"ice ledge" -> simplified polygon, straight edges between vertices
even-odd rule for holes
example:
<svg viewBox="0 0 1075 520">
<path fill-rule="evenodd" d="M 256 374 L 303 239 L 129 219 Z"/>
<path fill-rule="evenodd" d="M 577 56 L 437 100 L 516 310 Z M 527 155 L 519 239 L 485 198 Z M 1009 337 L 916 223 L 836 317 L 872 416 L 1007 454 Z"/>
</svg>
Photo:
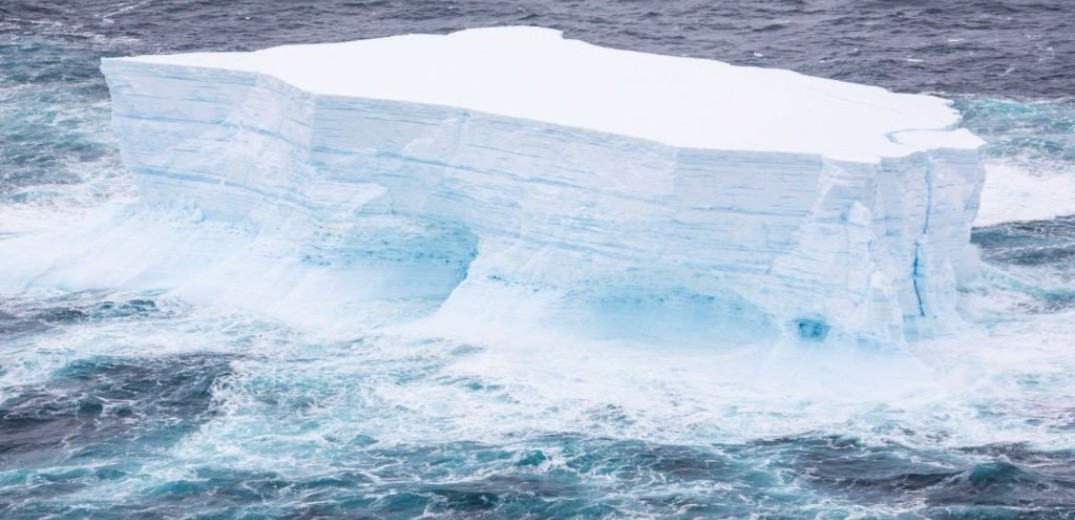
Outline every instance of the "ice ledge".
<svg viewBox="0 0 1075 520">
<path fill-rule="evenodd" d="M 958 129 L 959 115 L 946 100 L 929 96 L 894 93 L 881 88 L 811 77 L 788 71 L 736 66 L 709 60 L 657 55 L 605 48 L 563 37 L 559 31 L 533 27 L 504 27 L 467 30 L 445 35 L 408 35 L 331 44 L 293 45 L 240 53 L 200 53 L 115 59 L 120 61 L 243 71 L 271 76 L 311 94 L 409 102 L 463 109 L 644 139 L 683 148 L 811 154 L 833 159 L 875 163 L 884 158 L 897 158 L 932 149 L 975 149 L 983 143 L 966 130 Z"/>
</svg>

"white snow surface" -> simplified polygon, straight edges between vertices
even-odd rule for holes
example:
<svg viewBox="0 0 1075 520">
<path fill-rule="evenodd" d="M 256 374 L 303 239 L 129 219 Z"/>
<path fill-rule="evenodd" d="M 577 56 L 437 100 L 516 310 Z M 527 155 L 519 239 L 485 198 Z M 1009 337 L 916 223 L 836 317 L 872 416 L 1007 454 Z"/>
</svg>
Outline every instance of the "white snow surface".
<svg viewBox="0 0 1075 520">
<path fill-rule="evenodd" d="M 497 28 L 438 36 L 416 35 L 348 43 L 284 47 L 255 52 L 107 59 L 102 64 L 112 96 L 113 124 L 125 163 L 138 182 L 137 203 L 76 221 L 51 233 L 14 235 L 0 243 L 0 288 L 160 289 L 192 302 L 261 313 L 329 335 L 408 330 L 491 345 L 524 340 L 537 344 L 608 345 L 655 341 L 663 346 L 784 344 L 901 350 L 908 339 L 947 334 L 958 325 L 959 286 L 975 278 L 978 264 L 969 237 L 984 179 L 975 136 L 952 128 L 959 118 L 945 101 L 769 70 L 600 48 L 535 28 Z"/>
<path fill-rule="evenodd" d="M 946 100 L 934 97 L 893 93 L 881 88 L 811 77 L 784 70 L 735 66 L 716 61 L 616 50 L 562 37 L 560 31 L 534 27 L 502 27 L 466 30 L 446 35 L 407 35 L 342 43 L 282 46 L 248 53 L 204 53 L 124 58 L 133 62 L 215 68 L 266 74 L 313 94 L 401 101 L 439 105 L 652 140 L 677 147 L 818 154 L 837 159 L 874 160 L 938 148 L 974 149 L 982 143 L 965 129 L 957 129 L 959 115 Z"/>
</svg>

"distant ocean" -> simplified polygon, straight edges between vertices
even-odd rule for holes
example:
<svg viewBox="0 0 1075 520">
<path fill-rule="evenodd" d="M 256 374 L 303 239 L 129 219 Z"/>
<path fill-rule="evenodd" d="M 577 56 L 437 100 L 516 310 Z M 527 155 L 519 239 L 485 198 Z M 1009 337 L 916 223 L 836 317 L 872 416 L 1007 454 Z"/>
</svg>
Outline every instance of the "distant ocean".
<svg viewBox="0 0 1075 520">
<path fill-rule="evenodd" d="M 933 373 L 929 386 L 897 397 L 798 398 L 714 383 L 707 377 L 729 366 L 721 352 L 629 350 L 587 359 L 563 344 L 538 352 L 508 352 L 436 338 L 364 337 L 328 342 L 259 317 L 210 311 L 158 292 L 31 290 L 0 286 L 0 518 L 961 518 L 1075 518 L 1075 2 L 1016 0 L 513 1 L 1 0 L 0 5 L 0 239 L 46 229 L 138 196 L 109 129 L 109 94 L 98 68 L 101 57 L 173 52 L 247 50 L 288 43 L 315 43 L 499 25 L 538 25 L 562 29 L 568 36 L 611 47 L 722 60 L 947 97 L 964 113 L 963 124 L 989 142 L 982 153 L 989 177 L 974 237 L 985 261 L 983 281 L 961 294 L 965 328 L 958 336 L 914 344 L 912 354 Z"/>
</svg>

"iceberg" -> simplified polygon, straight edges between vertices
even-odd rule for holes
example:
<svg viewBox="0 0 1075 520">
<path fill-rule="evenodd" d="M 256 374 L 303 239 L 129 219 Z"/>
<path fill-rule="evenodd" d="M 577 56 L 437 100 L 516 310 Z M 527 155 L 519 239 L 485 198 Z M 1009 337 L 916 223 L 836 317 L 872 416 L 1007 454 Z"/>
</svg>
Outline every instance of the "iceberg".
<svg viewBox="0 0 1075 520">
<path fill-rule="evenodd" d="M 93 251 L 34 277 L 34 284 L 157 288 L 297 319 L 385 325 L 419 319 L 447 333 L 476 336 L 541 329 L 572 337 L 724 344 L 779 338 L 806 343 L 846 342 L 883 348 L 947 331 L 955 318 L 959 286 L 976 275 L 976 253 L 968 238 L 985 176 L 977 154 L 982 141 L 965 129 L 948 101 L 776 70 L 610 49 L 563 37 L 559 31 L 529 27 L 502 27 L 327 44 L 282 46 L 253 52 L 202 53 L 103 59 L 102 68 L 112 95 L 113 123 L 125 165 L 139 180 L 140 206 L 119 229 L 82 240 Z"/>
</svg>

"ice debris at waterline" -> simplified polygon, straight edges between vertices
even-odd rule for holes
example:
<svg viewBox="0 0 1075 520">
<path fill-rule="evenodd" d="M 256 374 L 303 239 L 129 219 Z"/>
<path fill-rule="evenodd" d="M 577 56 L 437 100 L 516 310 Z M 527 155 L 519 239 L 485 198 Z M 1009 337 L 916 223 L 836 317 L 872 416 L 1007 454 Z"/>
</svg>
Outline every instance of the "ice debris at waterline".
<svg viewBox="0 0 1075 520">
<path fill-rule="evenodd" d="M 943 99 L 765 69 L 602 48 L 541 28 L 507 27 L 328 44 L 283 46 L 250 53 L 208 53 L 105 59 L 102 65 L 113 99 L 113 123 L 126 165 L 139 179 L 141 206 L 120 226 L 72 240 L 67 259 L 2 266 L 34 285 L 168 289 L 190 300 L 235 305 L 302 323 L 360 328 L 422 318 L 442 333 L 475 336 L 512 333 L 524 325 L 582 338 L 733 342 L 781 337 L 810 342 L 841 341 L 884 347 L 943 331 L 954 316 L 958 284 L 974 274 L 976 256 L 968 240 L 983 181 L 978 138 L 958 126 L 959 114 Z"/>
</svg>

